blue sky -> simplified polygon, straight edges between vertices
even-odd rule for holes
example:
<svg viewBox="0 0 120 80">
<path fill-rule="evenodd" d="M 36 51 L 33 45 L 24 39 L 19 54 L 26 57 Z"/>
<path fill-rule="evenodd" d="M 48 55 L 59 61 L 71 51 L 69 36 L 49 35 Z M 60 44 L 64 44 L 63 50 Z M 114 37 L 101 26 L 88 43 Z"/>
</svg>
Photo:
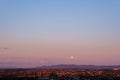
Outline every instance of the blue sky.
<svg viewBox="0 0 120 80">
<path fill-rule="evenodd" d="M 62 42 L 62 46 L 66 45 L 70 45 L 72 46 L 70 47 L 77 48 L 71 44 L 75 44 L 80 46 L 82 46 L 77 43 L 84 44 L 82 45 L 86 46 L 86 50 L 94 45 L 99 46 L 101 45 L 106 47 L 106 52 L 107 50 L 109 51 L 105 54 L 108 55 L 110 51 L 112 56 L 114 55 L 115 47 L 117 52 L 114 57 L 109 58 L 114 62 L 108 63 L 110 64 L 119 63 L 118 58 L 119 53 L 120 41 L 119 43 L 120 37 L 120 0 L 0 0 L 0 47 L 3 48 L 10 48 L 14 50 L 11 50 L 5 51 L 6 54 L 4 56 L 3 52 L 0 52 L 0 55 L 5 58 L 11 58 L 11 56 L 18 57 L 18 56 L 25 57 L 24 53 L 29 49 L 33 48 L 33 52 L 29 53 L 29 51 L 28 54 L 32 56 L 36 49 L 35 48 L 41 46 L 38 44 L 42 44 L 47 45 L 45 48 L 49 46 L 54 46 L 53 51 L 57 45 L 58 47 Z M 46 57 L 44 51 L 40 54 L 36 53 L 36 55 L 43 56 L 43 58 Z M 79 56 L 83 54 L 75 53 L 76 56 Z M 28 47 L 29 48 L 22 49 L 24 48 L 20 48 L 24 46 Z M 113 47 L 114 50 L 110 50 L 110 49 L 109 46 Z M 53 55 L 57 53 L 51 52 L 50 56 L 51 55 Z M 70 55 L 74 55 L 74 50 L 73 52 L 72 51 Z M 96 64 L 95 62 L 90 61 L 92 64 Z M 105 52 L 103 52 L 101 56 L 104 56 Z M 98 50 L 98 51 L 102 52 L 103 50 L 102 49 Z M 56 55 L 56 56 L 52 57 L 52 58 L 56 57 L 61 58 Z M 64 54 L 69 56 L 69 53 Z M 87 51 L 85 55 L 89 54 Z M 49 52 L 47 58 L 49 59 Z M 21 51 L 22 55 L 18 52 Z M 98 64 L 102 64 L 102 61 L 99 63 Z M 97 52 L 93 52 L 94 55 Z M 82 52 L 78 50 L 77 52 Z M 32 47 L 30 48 L 29 47 L 30 45 Z M 11 55 L 8 53 L 12 53 Z M 104 62 L 103 60 L 103 64 L 105 64 Z M 85 63 L 89 63 L 89 60 L 88 62 Z M 60 58 L 58 61 L 59 62 Z"/>
<path fill-rule="evenodd" d="M 1 30 L 4 31 L 8 31 L 8 33 L 14 32 L 16 30 L 15 34 L 17 32 L 25 31 L 25 33 L 33 31 L 33 33 L 36 33 L 36 30 L 39 30 L 39 32 L 48 33 L 48 34 L 52 32 L 58 32 L 58 33 L 62 31 L 66 33 L 67 32 L 74 32 L 72 33 L 80 32 L 87 33 L 89 34 L 94 32 L 98 34 L 101 34 L 102 32 L 116 34 L 114 35 L 118 34 L 120 27 L 119 29 L 120 22 L 119 24 L 120 18 L 120 9 L 119 11 L 120 5 L 120 1 L 118 0 L 112 1 L 114 0 L 97 0 L 99 1 L 94 0 L 88 1 L 90 0 L 74 0 L 76 1 L 70 0 L 57 0 L 59 1 L 53 0 L 38 0 L 32 1 L 34 0 L 27 1 L 29 0 L 23 1 L 25 0 L 18 1 L 14 0 L 8 1 L 10 0 L 1 0 L 1 11 L 0 15 L 1 17 Z"/>
</svg>

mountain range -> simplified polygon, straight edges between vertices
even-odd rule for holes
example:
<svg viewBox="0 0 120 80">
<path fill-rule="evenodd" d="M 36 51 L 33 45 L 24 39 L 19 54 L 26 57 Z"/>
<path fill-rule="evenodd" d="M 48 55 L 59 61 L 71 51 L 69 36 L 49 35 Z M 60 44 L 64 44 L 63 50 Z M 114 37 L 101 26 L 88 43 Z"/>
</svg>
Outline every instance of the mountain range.
<svg viewBox="0 0 120 80">
<path fill-rule="evenodd" d="M 57 65 L 43 66 L 38 67 L 36 68 L 45 69 L 107 69 L 120 68 L 120 65 L 109 65 L 107 66 L 103 65 L 99 66 L 95 65 L 81 65 L 67 64 L 61 64 Z"/>
</svg>

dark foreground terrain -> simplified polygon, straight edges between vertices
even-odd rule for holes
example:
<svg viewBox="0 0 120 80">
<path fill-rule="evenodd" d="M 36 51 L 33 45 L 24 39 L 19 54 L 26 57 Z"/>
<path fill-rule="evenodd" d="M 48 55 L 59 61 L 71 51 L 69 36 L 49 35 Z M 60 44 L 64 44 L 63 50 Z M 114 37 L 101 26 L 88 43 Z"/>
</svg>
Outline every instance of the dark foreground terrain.
<svg viewBox="0 0 120 80">
<path fill-rule="evenodd" d="M 0 72 L 0 80 L 120 80 L 120 70 L 102 70 L 86 69 L 1 69 Z"/>
</svg>

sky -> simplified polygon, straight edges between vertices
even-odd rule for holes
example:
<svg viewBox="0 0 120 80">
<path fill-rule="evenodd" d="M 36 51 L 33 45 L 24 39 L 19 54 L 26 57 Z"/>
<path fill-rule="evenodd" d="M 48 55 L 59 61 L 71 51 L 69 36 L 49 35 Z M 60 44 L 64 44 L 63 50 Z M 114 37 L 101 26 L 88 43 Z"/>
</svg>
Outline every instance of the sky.
<svg viewBox="0 0 120 80">
<path fill-rule="evenodd" d="M 119 60 L 120 62 L 120 0 L 0 0 L 0 68 L 23 67 L 33 67 L 45 65 L 68 64 L 91 65 L 120 65 Z"/>
</svg>

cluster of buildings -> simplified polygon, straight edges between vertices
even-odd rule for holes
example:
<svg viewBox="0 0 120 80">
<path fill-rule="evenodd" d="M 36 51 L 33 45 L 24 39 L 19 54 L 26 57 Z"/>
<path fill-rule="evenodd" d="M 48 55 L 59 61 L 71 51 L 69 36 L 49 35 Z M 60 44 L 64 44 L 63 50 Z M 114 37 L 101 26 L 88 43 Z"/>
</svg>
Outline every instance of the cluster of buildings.
<svg viewBox="0 0 120 80">
<path fill-rule="evenodd" d="M 16 78 L 18 79 L 16 80 L 90 80 L 88 79 L 92 80 L 90 79 L 94 80 L 92 79 L 97 80 L 110 80 L 108 79 L 113 80 L 120 80 L 120 69 L 115 69 L 117 68 L 110 70 L 91 70 L 87 69 L 87 70 L 82 69 L 84 70 L 80 69 L 21 69 L 5 70 L 0 70 L 0 80 L 8 80 L 8 79 L 5 78 L 9 78 L 9 80 L 13 80 Z M 4 78 L 6 79 L 3 79 Z"/>
</svg>

